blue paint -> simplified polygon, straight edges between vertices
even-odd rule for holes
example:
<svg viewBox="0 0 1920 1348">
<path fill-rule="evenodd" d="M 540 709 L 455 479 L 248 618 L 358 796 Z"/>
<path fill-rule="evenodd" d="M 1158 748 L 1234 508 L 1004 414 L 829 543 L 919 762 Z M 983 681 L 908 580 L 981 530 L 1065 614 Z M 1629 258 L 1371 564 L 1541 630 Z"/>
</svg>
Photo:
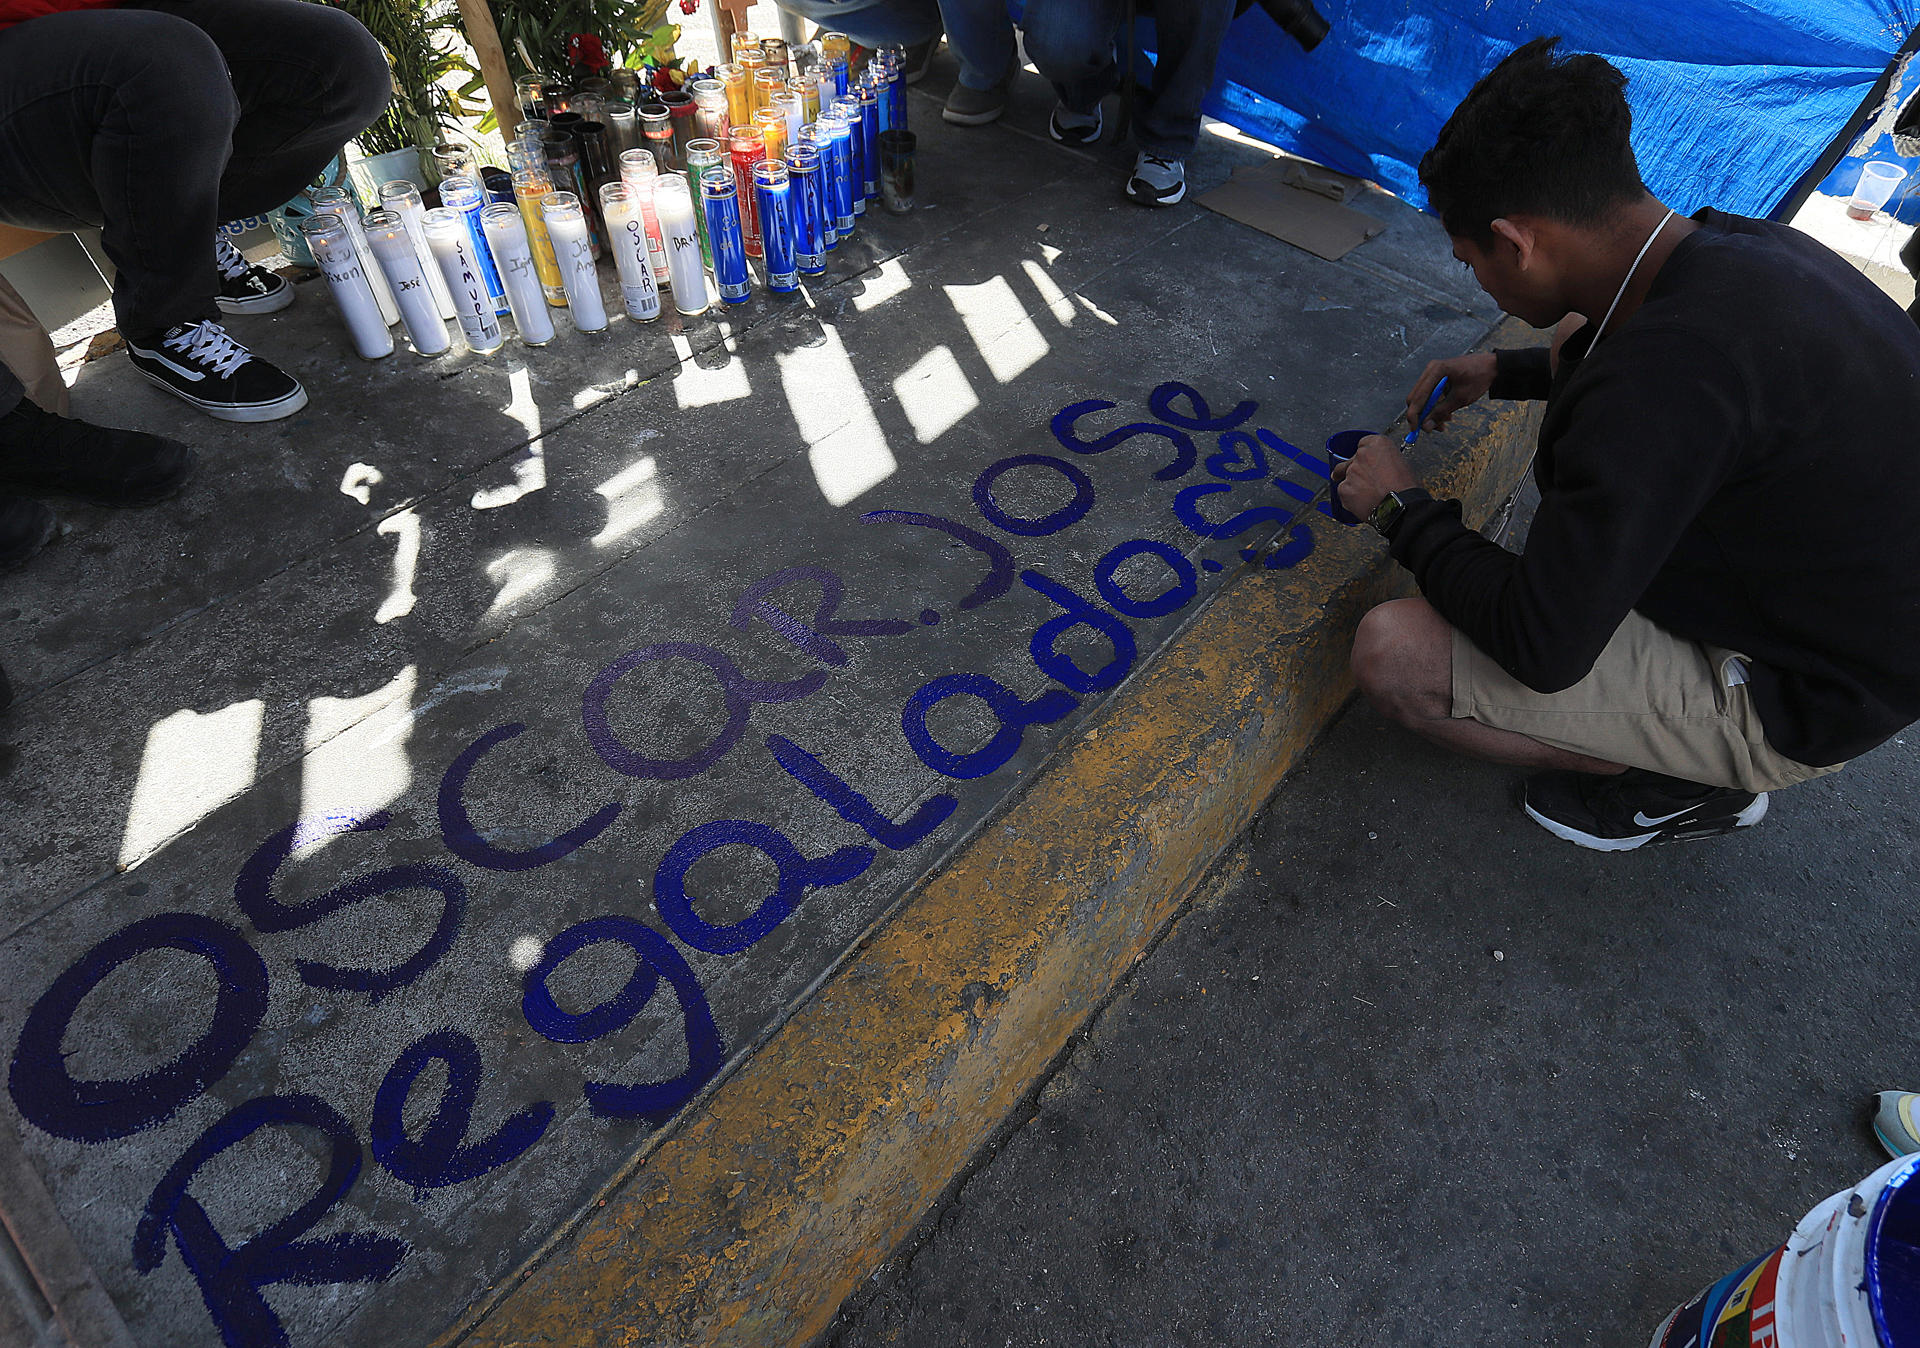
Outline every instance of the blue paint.
<svg viewBox="0 0 1920 1348">
<path fill-rule="evenodd" d="M 738 630 L 749 630 L 755 618 L 765 622 L 791 644 L 820 662 L 841 668 L 849 663 L 847 653 L 831 636 L 894 636 L 913 630 L 912 622 L 890 619 L 852 620 L 834 618 L 844 594 L 844 581 L 831 569 L 815 566 L 796 566 L 777 571 L 750 584 L 742 593 L 728 622 Z M 822 594 L 810 626 L 800 621 L 767 597 L 801 582 L 818 585 Z"/>
<path fill-rule="evenodd" d="M 1043 537 L 1059 532 L 1079 522 L 1091 509 L 1096 498 L 1090 477 L 1071 463 L 1055 456 L 1038 454 L 1019 454 L 998 460 L 977 476 L 972 489 L 972 499 L 983 518 L 1005 532 L 1025 537 Z M 1004 472 L 1025 466 L 1044 467 L 1060 474 L 1073 488 L 1073 497 L 1067 504 L 1035 520 L 1014 516 L 1002 508 L 993 495 L 993 489 Z"/>
<path fill-rule="evenodd" d="M 258 1030 L 268 1004 L 268 974 L 265 964 L 237 928 L 193 913 L 164 913 L 135 922 L 102 940 L 66 969 L 41 996 L 26 1017 L 9 1071 L 9 1091 L 22 1116 L 49 1134 L 81 1142 L 100 1142 L 129 1136 L 163 1123 L 225 1076 Z M 62 1043 L 83 1000 L 120 966 L 149 951 L 175 949 L 205 959 L 217 974 L 218 986 L 211 1024 L 201 1037 L 167 1064 L 123 1080 L 77 1080 L 69 1074 Z"/>
<path fill-rule="evenodd" d="M 684 944 L 711 954 L 732 954 L 747 950 L 789 915 L 807 889 L 842 885 L 864 873 L 876 857 L 871 847 L 847 846 L 819 859 L 808 859 L 785 835 L 766 825 L 750 820 L 716 820 L 688 831 L 669 848 L 654 874 L 654 905 L 669 928 Z M 686 876 L 697 862 L 720 848 L 735 845 L 754 847 L 774 863 L 779 873 L 775 888 L 750 916 L 734 924 L 710 924 L 696 914 L 686 887 Z"/>
<path fill-rule="evenodd" d="M 1878 1199 L 1868 1228 L 1864 1267 L 1869 1306 L 1879 1342 L 1889 1348 L 1916 1348 L 1920 1343 L 1920 1177 L 1920 1156 L 1914 1156 L 1890 1178 Z"/>
<path fill-rule="evenodd" d="M 888 820 L 873 804 L 811 754 L 787 738 L 776 734 L 769 736 L 766 743 L 783 769 L 847 821 L 882 845 L 896 851 L 904 850 L 924 840 L 952 814 L 958 803 L 953 796 L 942 793 L 925 800 L 902 824 Z"/>
<path fill-rule="evenodd" d="M 1302 504 L 1314 503 L 1315 507 L 1319 512 L 1337 520 L 1341 518 L 1342 511 L 1337 510 L 1333 504 L 1324 500 L 1315 501 L 1318 493 L 1288 479 L 1282 477 L 1273 479 L 1273 484 L 1284 495 Z"/>
<path fill-rule="evenodd" d="M 1330 463 L 1299 448 L 1266 428 L 1256 428 L 1255 434 L 1265 446 L 1308 469 L 1323 480 L 1330 477 L 1331 469 Z M 1329 441 L 1330 449 L 1333 441 Z"/>
<path fill-rule="evenodd" d="M 443 775 L 438 794 L 438 814 L 442 841 L 456 855 L 480 868 L 509 873 L 533 869 L 561 858 L 592 841 L 612 825 L 622 812 L 621 803 L 610 803 L 576 827 L 532 849 L 502 849 L 483 838 L 473 824 L 464 802 L 465 785 L 475 766 L 493 747 L 525 732 L 525 724 L 515 723 L 497 727 L 470 743 Z"/>
<path fill-rule="evenodd" d="M 1149 619 L 1172 613 L 1193 600 L 1198 594 L 1198 576 L 1192 564 L 1176 547 L 1155 540 L 1135 539 L 1117 545 L 1101 558 L 1095 569 L 1096 587 L 1113 610 L 1131 617 Z M 1153 599 L 1137 600 L 1130 597 L 1116 579 L 1117 570 L 1134 557 L 1148 554 L 1156 556 L 1175 574 L 1174 584 Z"/>
<path fill-rule="evenodd" d="M 278 870 L 295 851 L 340 834 L 385 830 L 391 817 L 382 810 L 362 819 L 341 817 L 298 822 L 281 829 L 261 845 L 243 866 L 234 886 L 235 903 L 260 933 L 292 931 L 313 924 L 342 909 L 384 895 L 414 889 L 430 890 L 441 895 L 442 909 L 434 931 L 415 955 L 388 970 L 342 968 L 318 961 L 295 960 L 296 973 L 308 985 L 329 990 L 366 992 L 374 1004 L 426 973 L 451 947 L 463 920 L 467 896 L 463 883 L 447 869 L 418 863 L 386 867 L 297 904 L 284 904 L 273 896 L 272 886 Z"/>
<path fill-rule="evenodd" d="M 918 618 L 921 624 L 929 626 L 936 625 L 941 619 L 941 615 L 935 610 L 928 609 L 922 611 Z"/>
<path fill-rule="evenodd" d="M 463 921 L 468 892 L 455 874 L 443 868 L 418 863 L 384 868 L 329 892 L 316 901 L 330 904 L 329 911 L 394 893 L 420 888 L 440 894 L 443 907 L 434 931 L 414 956 L 388 969 L 344 968 L 319 961 L 295 959 L 295 973 L 308 985 L 325 990 L 365 992 L 374 1004 L 421 977 L 450 950 Z"/>
<path fill-rule="evenodd" d="M 1114 408 L 1116 403 L 1095 399 L 1072 404 L 1056 413 L 1050 422 L 1050 428 L 1056 440 L 1067 449 L 1078 454 L 1100 454 L 1141 435 L 1153 435 L 1165 440 L 1176 449 L 1173 461 L 1153 474 L 1156 479 L 1171 480 L 1181 477 L 1195 465 L 1197 450 L 1191 438 L 1184 432 L 1154 423 L 1142 422 L 1130 423 L 1105 433 L 1093 441 L 1080 440 L 1076 427 L 1079 419 L 1094 412 Z"/>
<path fill-rule="evenodd" d="M 861 518 L 867 522 L 894 522 L 929 528 L 944 533 L 989 559 L 989 572 L 970 593 L 959 601 L 959 609 L 969 610 L 1002 596 L 1011 589 L 1014 572 L 1014 561 L 1010 550 L 993 538 L 947 518 L 918 512 L 893 510 L 867 512 Z"/>
<path fill-rule="evenodd" d="M 371 1148 L 376 1159 L 391 1175 L 414 1188 L 416 1199 L 423 1199 L 430 1190 L 474 1179 L 515 1160 L 537 1142 L 552 1122 L 555 1112 L 552 1103 L 541 1101 L 517 1111 L 486 1140 L 467 1141 L 482 1068 L 481 1052 L 470 1037 L 453 1029 L 442 1029 L 415 1040 L 401 1054 L 382 1081 L 375 1098 L 371 1124 Z M 446 1083 L 419 1139 L 410 1138 L 405 1129 L 403 1112 L 417 1078 L 436 1060 L 446 1066 Z"/>
<path fill-rule="evenodd" d="M 132 1249 L 135 1268 L 149 1274 L 163 1263 L 168 1237 L 177 1245 L 227 1348 L 284 1348 L 288 1341 L 283 1325 L 260 1291 L 275 1284 L 314 1286 L 386 1280 L 400 1267 L 409 1247 L 393 1236 L 348 1232 L 302 1240 L 346 1196 L 363 1165 L 361 1147 L 349 1122 L 328 1103 L 310 1094 L 260 1096 L 235 1108 L 201 1134 L 156 1186 L 138 1223 Z M 218 1156 L 268 1126 L 317 1130 L 327 1142 L 327 1173 L 316 1192 L 292 1212 L 282 1216 L 236 1246 L 230 1246 L 200 1202 L 188 1190 L 199 1171 Z"/>
<path fill-rule="evenodd" d="M 1234 431 L 1219 436 L 1220 451 L 1205 460 L 1205 468 L 1213 476 L 1231 481 L 1251 480 L 1265 477 L 1268 470 L 1266 455 L 1259 441 L 1247 433 Z"/>
<path fill-rule="evenodd" d="M 1200 393 L 1188 385 L 1177 381 L 1168 381 L 1155 388 L 1149 398 L 1149 407 L 1157 418 L 1172 425 L 1188 430 L 1210 432 L 1227 431 L 1248 421 L 1257 412 L 1257 404 L 1251 401 L 1241 401 L 1227 414 L 1215 416 Z M 1191 411 L 1180 413 L 1174 406 L 1176 399 L 1185 399 Z"/>
<path fill-rule="evenodd" d="M 1315 543 L 1313 532 L 1308 525 L 1302 523 L 1294 526 L 1289 532 L 1287 543 L 1265 555 L 1264 568 L 1270 570 L 1288 569 L 1296 565 L 1312 553 Z"/>
<path fill-rule="evenodd" d="M 985 777 L 1005 764 L 1020 748 L 1027 726 L 1056 723 L 1078 707 L 1080 700 L 1058 689 L 1050 690 L 1029 702 L 988 675 L 961 672 L 931 680 L 910 696 L 902 711 L 902 732 L 922 764 L 957 781 Z M 985 702 L 1001 724 L 988 743 L 980 749 L 964 753 L 948 750 L 935 739 L 926 725 L 927 715 L 945 699 L 957 696 L 973 696 Z"/>
<path fill-rule="evenodd" d="M 1040 625 L 1030 640 L 1030 653 L 1039 670 L 1076 692 L 1086 694 L 1117 686 L 1134 664 L 1137 648 L 1130 627 L 1097 605 L 1033 569 L 1021 572 L 1022 582 L 1066 611 Z M 1071 657 L 1057 650 L 1059 639 L 1076 626 L 1088 626 L 1108 640 L 1115 652 L 1109 662 L 1091 674 L 1081 670 Z"/>
<path fill-rule="evenodd" d="M 1225 569 L 1223 563 L 1211 558 L 1202 559 L 1201 567 L 1209 573 L 1219 573 Z"/>
<path fill-rule="evenodd" d="M 644 1009 L 665 977 L 680 1003 L 689 1063 L 685 1072 L 664 1081 L 627 1085 L 588 1081 L 582 1089 L 592 1111 L 603 1117 L 638 1117 L 660 1123 L 693 1096 L 717 1072 L 723 1060 L 724 1046 L 705 996 L 687 962 L 664 938 L 641 922 L 624 915 L 606 915 L 579 922 L 559 933 L 547 946 L 539 963 L 526 975 L 522 1006 L 528 1024 L 544 1037 L 562 1043 L 588 1042 L 624 1028 Z M 546 983 L 565 960 L 581 949 L 604 942 L 624 944 L 635 957 L 635 970 L 622 990 L 606 1003 L 578 1015 L 562 1012 L 553 1001 Z"/>
<path fill-rule="evenodd" d="M 1260 523 L 1287 524 L 1293 517 L 1293 512 L 1276 506 L 1257 506 L 1238 512 L 1219 524 L 1211 523 L 1200 513 L 1199 502 L 1208 496 L 1233 492 L 1235 487 L 1227 483 L 1199 483 L 1181 490 L 1175 498 L 1174 513 L 1179 521 L 1198 536 L 1211 539 L 1233 538 Z"/>
<path fill-rule="evenodd" d="M 809 696 L 824 684 L 827 674 L 821 670 L 791 681 L 758 681 L 747 678 L 726 654 L 706 644 L 666 641 L 620 656 L 596 674 L 583 694 L 582 718 L 587 739 L 598 756 L 613 770 L 627 776 L 657 780 L 681 780 L 703 774 L 724 756 L 747 729 L 752 704 L 794 701 Z M 607 710 L 608 699 L 621 678 L 644 663 L 675 658 L 706 664 L 721 686 L 728 718 L 720 733 L 695 755 L 673 760 L 656 759 L 629 749 L 612 729 Z"/>
</svg>

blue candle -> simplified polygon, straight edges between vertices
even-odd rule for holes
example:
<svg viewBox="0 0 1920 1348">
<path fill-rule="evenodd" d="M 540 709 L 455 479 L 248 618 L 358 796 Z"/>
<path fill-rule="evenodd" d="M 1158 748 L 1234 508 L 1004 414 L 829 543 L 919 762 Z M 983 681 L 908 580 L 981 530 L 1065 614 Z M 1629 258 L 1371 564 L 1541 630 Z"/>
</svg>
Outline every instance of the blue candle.
<svg viewBox="0 0 1920 1348">
<path fill-rule="evenodd" d="M 858 91 L 861 114 L 862 157 L 864 176 L 863 200 L 877 197 L 879 193 L 879 156 L 878 147 L 879 123 L 879 96 L 877 86 L 869 81 L 863 81 Z"/>
<path fill-rule="evenodd" d="M 797 271 L 812 276 L 826 271 L 825 201 L 821 193 L 822 174 L 819 150 L 814 144 L 800 143 L 789 149 L 786 159 L 791 181 Z"/>
<path fill-rule="evenodd" d="M 701 190 L 712 250 L 715 281 L 722 298 L 729 303 L 740 303 L 748 297 L 750 287 L 736 185 L 730 173 L 717 173 L 701 178 Z"/>
<path fill-rule="evenodd" d="M 474 255 L 481 269 L 483 279 L 496 313 L 509 312 L 505 286 L 486 239 L 480 218 L 483 209 L 491 200 L 472 179 L 456 176 L 442 180 L 439 190 L 443 207 L 457 212 L 465 222 L 472 242 Z"/>
<path fill-rule="evenodd" d="M 767 288 L 773 292 L 790 292 L 798 289 L 792 185 L 786 164 L 778 161 L 764 161 L 755 165 L 753 173 L 761 230 L 763 254 Z"/>
<path fill-rule="evenodd" d="M 836 230 L 841 239 L 850 236 L 855 224 L 855 195 L 849 123 L 836 114 L 822 117 L 816 125 L 824 128 L 832 168 Z"/>
</svg>

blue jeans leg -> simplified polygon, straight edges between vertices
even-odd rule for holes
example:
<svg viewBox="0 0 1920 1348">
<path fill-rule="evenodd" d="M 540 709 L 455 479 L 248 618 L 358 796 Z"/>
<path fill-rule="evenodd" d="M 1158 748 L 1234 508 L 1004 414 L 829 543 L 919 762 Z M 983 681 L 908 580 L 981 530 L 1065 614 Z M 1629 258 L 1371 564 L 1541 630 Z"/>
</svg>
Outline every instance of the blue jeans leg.
<svg viewBox="0 0 1920 1348">
<path fill-rule="evenodd" d="M 960 63 L 959 83 L 973 89 L 982 90 L 993 88 L 1009 75 L 1016 53 L 1016 43 L 1006 0 L 938 0 L 947 36 L 947 43 Z"/>
<path fill-rule="evenodd" d="M 941 30 L 940 10 L 936 0 L 779 0 L 781 8 L 811 20 L 828 30 L 844 33 L 855 43 L 869 48 L 891 45 L 912 45 L 934 38 Z"/>
<path fill-rule="evenodd" d="M 1027 0 L 1023 26 L 1026 54 L 1042 75 L 1053 83 L 1062 103 L 1073 113 L 1090 114 L 1119 83 L 1114 41 L 1125 14 L 1125 0 Z"/>
<path fill-rule="evenodd" d="M 1201 122 L 1201 104 L 1212 84 L 1218 55 L 1235 13 L 1234 0 L 1184 0 L 1170 4 L 1164 1 L 1155 8 L 1158 54 L 1149 91 L 1144 92 L 1135 116 L 1134 138 L 1142 151 L 1165 158 L 1185 160 L 1195 149 Z"/>
</svg>

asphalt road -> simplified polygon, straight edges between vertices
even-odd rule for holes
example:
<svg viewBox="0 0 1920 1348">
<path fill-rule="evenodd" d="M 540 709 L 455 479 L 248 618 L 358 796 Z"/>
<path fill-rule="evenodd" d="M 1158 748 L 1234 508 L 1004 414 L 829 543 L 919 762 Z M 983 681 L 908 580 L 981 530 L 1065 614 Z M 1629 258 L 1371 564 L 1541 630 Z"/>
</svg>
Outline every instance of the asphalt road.
<svg viewBox="0 0 1920 1348">
<path fill-rule="evenodd" d="M 1740 836 L 1602 856 L 1551 839 L 1511 805 L 1511 772 L 1451 759 L 1353 705 L 1003 1137 L 844 1312 L 827 1339 L 835 1347 L 1215 1344 L 1643 1344 L 1673 1305 L 1783 1238 L 1804 1211 L 1882 1163 L 1863 1112 L 1870 1091 L 1920 1082 L 1920 1055 L 1910 1029 L 1920 945 L 1913 914 L 1920 742 L 1891 743 L 1834 777 L 1776 796 L 1768 820 Z"/>
</svg>

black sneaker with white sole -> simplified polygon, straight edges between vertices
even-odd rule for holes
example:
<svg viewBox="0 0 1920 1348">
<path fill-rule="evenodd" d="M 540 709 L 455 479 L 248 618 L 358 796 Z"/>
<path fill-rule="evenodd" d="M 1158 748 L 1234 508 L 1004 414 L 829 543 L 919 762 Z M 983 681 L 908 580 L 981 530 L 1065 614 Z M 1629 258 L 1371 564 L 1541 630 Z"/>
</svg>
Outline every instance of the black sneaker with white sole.
<svg viewBox="0 0 1920 1348">
<path fill-rule="evenodd" d="M 0 491 L 11 489 L 30 495 L 48 494 L 75 497 L 101 505 L 121 507 L 148 505 L 171 496 L 183 487 L 193 471 L 194 455 L 184 444 L 150 433 L 104 427 L 47 412 L 24 397 L 13 410 L 0 417 Z"/>
<path fill-rule="evenodd" d="M 204 319 L 175 325 L 156 335 L 126 337 L 129 356 L 136 369 L 151 381 L 219 420 L 246 423 L 271 421 L 290 416 L 307 404 L 307 392 L 296 379 L 254 354 L 230 336 L 216 320 Z"/>
<path fill-rule="evenodd" d="M 295 297 L 293 287 L 284 277 L 248 262 L 244 256 L 222 237 L 216 240 L 215 256 L 218 279 L 217 306 L 225 313 L 256 314 L 275 312 L 290 306 Z"/>
<path fill-rule="evenodd" d="M 1139 154 L 1126 188 L 1127 195 L 1138 203 L 1151 206 L 1171 206 L 1183 201 L 1186 191 L 1184 161 L 1177 159 L 1169 159 L 1143 152 Z"/>
<path fill-rule="evenodd" d="M 1610 852 L 1631 850 L 1651 842 L 1672 842 L 1718 836 L 1759 823 L 1768 811 L 1768 794 L 1704 785 L 1636 768 L 1611 776 L 1555 771 L 1539 774 L 1525 780 L 1521 804 L 1527 815 L 1555 836 L 1590 849 Z"/>
</svg>

